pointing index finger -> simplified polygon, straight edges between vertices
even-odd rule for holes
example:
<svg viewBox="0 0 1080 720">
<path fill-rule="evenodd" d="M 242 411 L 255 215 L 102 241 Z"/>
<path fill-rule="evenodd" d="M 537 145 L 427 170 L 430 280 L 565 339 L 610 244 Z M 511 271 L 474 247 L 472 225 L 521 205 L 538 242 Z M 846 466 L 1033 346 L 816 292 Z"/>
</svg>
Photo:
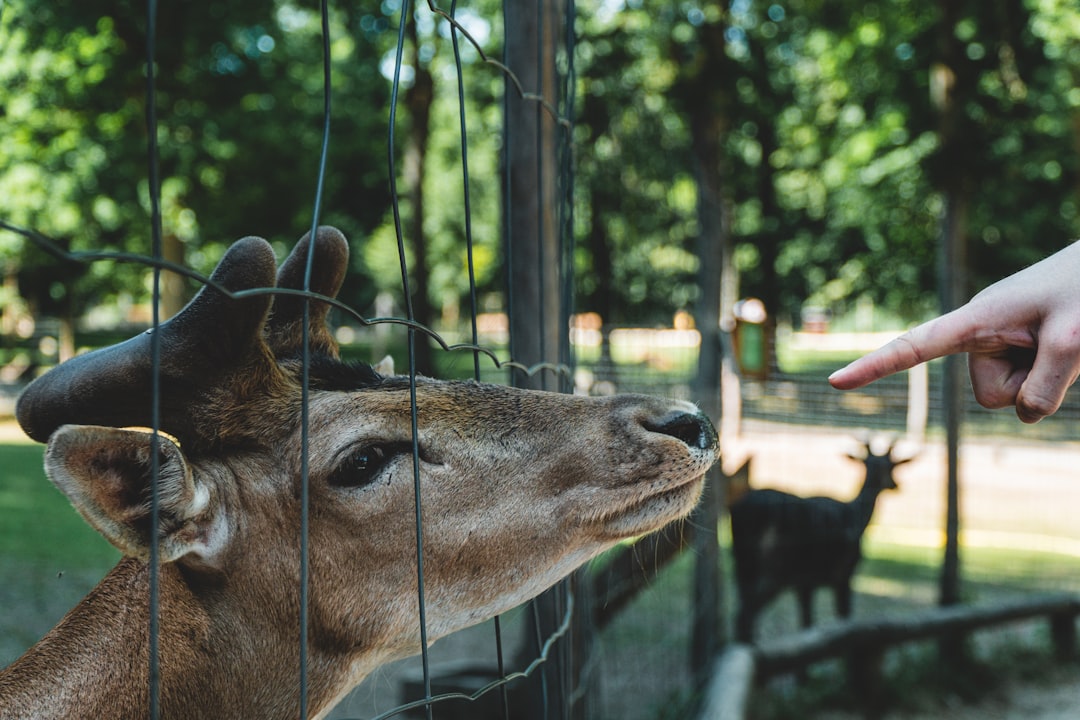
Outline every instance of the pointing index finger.
<svg viewBox="0 0 1080 720">
<path fill-rule="evenodd" d="M 842 390 L 855 389 L 887 376 L 939 357 L 968 350 L 974 329 L 964 313 L 955 311 L 918 326 L 835 372 L 828 379 L 833 387 Z"/>
</svg>

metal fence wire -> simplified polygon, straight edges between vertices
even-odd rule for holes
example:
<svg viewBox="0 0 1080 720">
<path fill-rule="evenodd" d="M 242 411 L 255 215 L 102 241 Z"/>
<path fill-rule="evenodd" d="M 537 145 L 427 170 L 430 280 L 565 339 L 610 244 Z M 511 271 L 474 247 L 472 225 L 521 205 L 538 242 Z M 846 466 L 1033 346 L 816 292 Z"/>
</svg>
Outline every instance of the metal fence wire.
<svg viewBox="0 0 1080 720">
<path fill-rule="evenodd" d="M 479 57 L 478 71 L 498 74 L 505 82 L 505 105 L 516 101 L 535 110 L 536 138 L 525 137 L 519 129 L 506 127 L 501 141 L 504 149 L 515 143 L 542 143 L 538 129 L 552 122 L 558 147 L 552 167 L 535 167 L 540 188 L 550 180 L 557 190 L 553 197 L 537 198 L 536 207 L 554 200 L 558 258 L 554 266 L 534 265 L 528 271 L 541 274 L 539 286 L 545 288 L 544 273 L 555 273 L 559 296 L 555 303 L 541 302 L 541 307 L 558 307 L 562 328 L 568 327 L 572 275 L 569 271 L 573 248 L 571 225 L 572 162 L 569 143 L 572 126 L 574 2 L 535 2 L 536 48 L 544 47 L 543 33 L 561 32 L 562 51 L 549 68 L 557 77 L 545 77 L 545 60 L 538 49 L 536 87 L 529 87 L 510 67 L 507 58 L 497 59 L 489 54 L 457 19 L 457 0 L 445 10 L 433 0 L 418 8 L 409 0 L 400 0 L 387 134 L 387 165 L 405 311 L 404 317 L 367 318 L 348 304 L 311 292 L 313 252 L 308 252 L 303 289 L 304 304 L 303 333 L 307 339 L 310 319 L 307 305 L 313 299 L 329 303 L 347 319 L 366 327 L 389 325 L 403 327 L 408 336 L 415 502 L 416 564 L 423 674 L 423 695 L 376 716 L 388 718 L 420 710 L 430 720 L 437 703 L 463 698 L 472 701 L 487 693 L 499 693 L 502 718 L 512 717 L 508 683 L 536 677 L 543 691 L 540 712 L 530 708 L 529 717 L 568 718 L 574 689 L 565 671 L 568 661 L 565 638 L 570 633 L 574 600 L 565 583 L 557 587 L 547 604 L 532 604 L 534 658 L 514 671 L 503 658 L 503 631 L 498 617 L 494 623 L 498 677 L 472 693 L 433 694 L 425 611 L 422 510 L 417 434 L 416 343 L 434 341 L 446 352 L 472 352 L 474 378 L 480 380 L 482 362 L 511 372 L 514 384 L 551 384 L 565 390 L 572 387 L 569 338 L 559 337 L 557 353 L 541 339 L 540 360 L 519 361 L 511 339 L 510 359 L 501 359 L 495 350 L 478 344 L 478 312 L 468 160 L 469 154 L 462 44 L 469 44 Z M 395 142 L 407 26 L 423 11 L 447 25 L 453 54 L 459 107 L 460 161 L 464 182 L 464 233 L 469 278 L 471 341 L 454 344 L 416 321 L 397 182 L 399 166 Z M 161 273 L 166 270 L 215 288 L 234 298 L 257 294 L 282 294 L 281 289 L 261 288 L 232 293 L 189 268 L 165 260 L 162 248 L 162 197 L 156 85 L 157 62 L 158 2 L 148 0 L 146 7 L 145 101 L 146 153 L 150 211 L 150 247 L 147 255 L 102 250 L 73 253 L 42 233 L 0 219 L 0 229 L 18 234 L 60 261 L 88 264 L 103 260 L 141 264 L 152 269 L 152 449 L 150 592 L 150 718 L 160 717 L 160 597 L 158 523 L 161 503 L 158 489 L 161 386 Z M 310 573 L 308 456 L 310 448 L 309 401 L 311 356 L 307 341 L 302 344 L 301 485 L 299 668 L 300 717 L 308 717 L 308 626 Z M 320 224 L 332 139 L 333 103 L 329 3 L 323 0 L 319 7 L 322 29 L 322 143 L 315 178 L 311 217 L 312 238 Z M 509 276 L 515 262 L 509 217 L 521 211 L 511 200 L 515 192 L 508 159 L 504 159 L 504 253 Z M 503 16 L 522 11 L 512 0 L 503 3 Z M 508 305 L 516 302 L 512 276 L 507 281 Z M 558 90 L 545 96 L 544 83 Z M 542 226 L 544 217 L 530 219 Z"/>
</svg>

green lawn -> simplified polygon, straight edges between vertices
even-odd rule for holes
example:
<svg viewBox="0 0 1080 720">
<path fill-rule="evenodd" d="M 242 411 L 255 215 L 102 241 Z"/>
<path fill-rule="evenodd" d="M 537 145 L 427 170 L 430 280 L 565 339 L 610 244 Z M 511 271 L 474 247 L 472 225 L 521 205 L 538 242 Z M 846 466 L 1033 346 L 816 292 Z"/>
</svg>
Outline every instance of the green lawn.
<svg viewBox="0 0 1080 720">
<path fill-rule="evenodd" d="M 0 668 L 12 661 L 44 634 L 100 580 L 119 557 L 119 553 L 82 519 L 66 499 L 46 478 L 42 466 L 43 446 L 24 443 L 0 443 L 0 596 Z"/>
<path fill-rule="evenodd" d="M 85 568 L 100 567 L 103 571 L 115 563 L 119 555 L 74 509 L 68 501 L 46 478 L 42 466 L 43 446 L 27 444 L 0 444 L 0 528 L 0 557 L 10 560 Z"/>
</svg>

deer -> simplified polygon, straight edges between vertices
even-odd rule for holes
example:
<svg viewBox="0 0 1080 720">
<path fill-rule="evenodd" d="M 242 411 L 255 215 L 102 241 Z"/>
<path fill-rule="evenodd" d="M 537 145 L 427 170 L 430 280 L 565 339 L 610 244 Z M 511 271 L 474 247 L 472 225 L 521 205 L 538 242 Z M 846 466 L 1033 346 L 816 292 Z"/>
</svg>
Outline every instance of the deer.
<svg viewBox="0 0 1080 720">
<path fill-rule="evenodd" d="M 300 708 L 301 496 L 307 477 L 310 580 L 307 619 L 307 716 L 322 719 L 349 690 L 383 663 L 421 652 L 421 636 L 430 642 L 519 606 L 611 546 L 683 518 L 693 509 L 719 452 L 716 430 L 692 403 L 635 395 L 593 398 L 488 384 L 381 373 L 367 364 L 343 361 L 326 317 L 348 267 L 348 242 L 338 229 L 323 227 L 302 237 L 279 268 L 269 242 L 252 236 L 233 243 L 192 301 L 179 314 L 131 340 L 77 356 L 33 380 L 17 401 L 16 417 L 29 438 L 45 443 L 45 472 L 87 522 L 123 553 L 118 563 L 91 592 L 36 644 L 0 673 L 0 718 L 131 719 L 149 717 L 149 589 L 155 536 L 158 549 L 160 718 L 297 718 Z M 427 634 L 420 631 L 414 462 L 418 462 Z M 302 472 L 302 404 L 307 396 L 308 472 Z M 159 373 L 159 433 L 151 432 L 154 373 Z M 157 468 L 158 513 L 151 512 L 153 468 Z"/>
<path fill-rule="evenodd" d="M 883 454 L 875 454 L 868 440 L 861 454 L 848 453 L 848 457 L 865 465 L 865 476 L 857 496 L 846 502 L 828 497 L 802 497 L 769 488 L 751 489 L 731 506 L 729 512 L 738 601 L 735 623 L 735 636 L 738 642 L 753 643 L 756 616 L 784 590 L 792 589 L 797 593 L 801 625 L 805 630 L 813 625 L 813 596 L 816 588 L 825 587 L 832 589 L 836 614 L 845 620 L 852 615 L 851 580 L 862 556 L 861 539 L 873 515 L 881 491 L 898 489 L 892 471 L 915 458 L 893 458 L 893 442 Z"/>
</svg>

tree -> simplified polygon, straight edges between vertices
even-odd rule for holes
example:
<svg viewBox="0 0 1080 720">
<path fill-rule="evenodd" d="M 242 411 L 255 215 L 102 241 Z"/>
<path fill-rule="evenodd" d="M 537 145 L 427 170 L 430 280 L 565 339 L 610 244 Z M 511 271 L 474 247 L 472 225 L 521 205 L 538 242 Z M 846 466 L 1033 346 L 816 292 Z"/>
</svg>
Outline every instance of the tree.
<svg viewBox="0 0 1080 720">
<path fill-rule="evenodd" d="M 575 141 L 578 148 L 576 186 L 580 200 L 577 267 L 578 282 L 576 302 L 578 309 L 599 312 L 606 324 L 669 323 L 675 310 L 691 308 L 697 296 L 694 280 L 697 265 L 693 244 L 696 233 L 696 190 L 687 122 L 671 104 L 668 97 L 678 64 L 669 51 L 671 33 L 678 16 L 667 7 L 654 14 L 639 3 L 612 14 L 582 13 L 590 19 L 579 41 L 577 73 L 582 97 Z"/>
<path fill-rule="evenodd" d="M 207 272 L 225 244 L 242 235 L 261 234 L 279 242 L 296 237 L 310 226 L 322 124 L 320 31 L 317 14 L 280 1 L 248 0 L 243 3 L 163 6 L 156 40 L 158 111 L 164 236 L 171 258 Z M 5 4 L 0 23 L 0 100 L 7 111 L 0 118 L 4 162 L 0 164 L 0 215 L 11 222 L 43 232 L 73 250 L 122 250 L 149 253 L 144 73 L 145 31 L 141 6 L 128 2 L 102 7 L 87 3 L 11 3 Z M 328 215 L 356 239 L 380 222 L 387 200 L 384 177 L 381 148 L 369 138 L 384 136 L 386 82 L 366 69 L 377 65 L 388 27 L 377 18 L 335 14 L 330 36 L 335 50 L 336 118 L 348 118 L 348 126 L 337 123 L 327 193 Z M 72 282 L 37 284 L 33 269 L 45 261 L 19 240 L 5 240 L 4 262 L 19 264 L 20 291 L 43 311 L 56 310 L 45 298 L 61 296 L 69 322 L 91 303 L 126 294 L 137 302 L 146 297 L 143 266 L 96 263 Z"/>
<path fill-rule="evenodd" d="M 1016 2 L 965 3 L 954 31 L 975 92 L 964 107 L 970 131 L 948 160 L 939 151 L 937 117 L 929 101 L 938 17 L 934 6 L 923 3 L 820 2 L 758 3 L 739 0 L 732 2 L 725 29 L 727 70 L 734 83 L 725 148 L 732 213 L 732 240 L 742 294 L 762 297 L 773 314 L 797 321 L 804 305 L 820 305 L 844 315 L 863 297 L 908 322 L 936 311 L 936 242 L 941 204 L 939 169 L 958 162 L 980 181 L 972 193 L 967 226 L 973 261 L 969 291 L 1048 252 L 1078 232 L 1075 65 L 1068 60 L 1077 42 L 1068 29 L 1076 13 L 1068 3 L 1046 0 L 1029 7 Z M 640 318 L 662 316 L 693 301 L 689 275 L 644 259 L 690 247 L 685 239 L 697 233 L 691 205 L 682 200 L 693 158 L 690 127 L 673 103 L 672 84 L 678 69 L 660 48 L 695 43 L 693 29 L 712 12 L 710 3 L 686 1 L 660 6 L 629 0 L 617 12 L 593 9 L 586 14 L 580 67 L 583 100 L 579 192 L 597 201 L 583 216 L 581 267 L 605 258 L 598 243 L 603 237 L 611 260 L 616 312 Z M 602 307 L 598 281 L 582 280 L 580 305 Z"/>
</svg>

